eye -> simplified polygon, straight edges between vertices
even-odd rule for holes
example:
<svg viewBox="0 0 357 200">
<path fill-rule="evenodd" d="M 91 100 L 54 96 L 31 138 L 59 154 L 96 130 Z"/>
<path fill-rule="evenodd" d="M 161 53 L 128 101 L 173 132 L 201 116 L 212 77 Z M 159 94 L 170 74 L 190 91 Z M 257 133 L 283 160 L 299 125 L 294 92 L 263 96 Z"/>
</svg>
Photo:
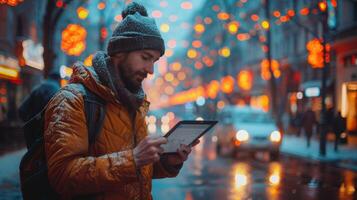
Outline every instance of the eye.
<svg viewBox="0 0 357 200">
<path fill-rule="evenodd" d="M 142 59 L 146 61 L 148 61 L 150 58 L 148 56 L 142 55 Z"/>
</svg>

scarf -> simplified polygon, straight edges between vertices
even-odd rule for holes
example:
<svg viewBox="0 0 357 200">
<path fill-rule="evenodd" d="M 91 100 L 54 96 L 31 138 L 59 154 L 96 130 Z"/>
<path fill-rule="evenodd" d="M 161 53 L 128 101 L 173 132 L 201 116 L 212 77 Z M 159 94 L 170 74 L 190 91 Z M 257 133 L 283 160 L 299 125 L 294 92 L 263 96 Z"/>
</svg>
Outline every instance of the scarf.
<svg viewBox="0 0 357 200">
<path fill-rule="evenodd" d="M 136 112 L 142 104 L 144 100 L 145 94 L 141 87 L 137 93 L 133 93 L 126 88 L 119 74 L 114 73 L 113 67 L 114 67 L 112 63 L 109 55 L 102 51 L 98 51 L 94 56 L 92 61 L 94 69 L 98 76 L 100 82 L 105 86 L 111 89 L 114 93 L 119 102 L 123 104 L 127 108 L 132 120 L 135 119 Z"/>
</svg>

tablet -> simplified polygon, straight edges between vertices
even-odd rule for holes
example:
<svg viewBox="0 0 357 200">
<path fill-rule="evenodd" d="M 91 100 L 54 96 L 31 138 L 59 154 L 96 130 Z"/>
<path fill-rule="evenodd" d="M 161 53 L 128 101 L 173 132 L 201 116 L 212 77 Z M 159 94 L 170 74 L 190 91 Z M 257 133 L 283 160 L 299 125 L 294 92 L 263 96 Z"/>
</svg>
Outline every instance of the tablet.
<svg viewBox="0 0 357 200">
<path fill-rule="evenodd" d="M 164 149 L 164 153 L 176 153 L 178 148 L 179 148 L 180 144 L 191 145 L 195 140 L 199 138 L 211 129 L 217 122 L 218 121 L 179 121 L 167 134 L 163 136 L 168 139 L 168 143 L 167 143 L 160 146 Z"/>
</svg>

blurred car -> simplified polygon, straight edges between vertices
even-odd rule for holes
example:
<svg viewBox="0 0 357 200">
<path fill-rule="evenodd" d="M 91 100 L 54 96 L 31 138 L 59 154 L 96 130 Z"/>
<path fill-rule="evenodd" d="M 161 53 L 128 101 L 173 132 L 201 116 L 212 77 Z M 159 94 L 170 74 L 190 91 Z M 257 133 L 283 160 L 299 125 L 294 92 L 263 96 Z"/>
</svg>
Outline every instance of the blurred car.
<svg viewBox="0 0 357 200">
<path fill-rule="evenodd" d="M 262 110 L 249 107 L 226 106 L 219 114 L 219 118 L 220 124 L 217 126 L 213 140 L 217 142 L 216 149 L 218 154 L 230 152 L 235 156 L 239 152 L 247 152 L 254 153 L 258 151 L 265 151 L 269 152 L 272 159 L 277 159 L 279 156 L 279 151 L 282 140 L 282 136 L 273 118 L 269 113 Z"/>
</svg>

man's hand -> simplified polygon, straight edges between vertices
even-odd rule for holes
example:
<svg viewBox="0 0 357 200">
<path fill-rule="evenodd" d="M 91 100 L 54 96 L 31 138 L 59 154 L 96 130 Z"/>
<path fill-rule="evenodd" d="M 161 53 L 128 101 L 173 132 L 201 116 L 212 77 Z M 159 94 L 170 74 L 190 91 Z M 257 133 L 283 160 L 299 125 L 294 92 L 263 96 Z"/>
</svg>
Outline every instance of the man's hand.
<svg viewBox="0 0 357 200">
<path fill-rule="evenodd" d="M 193 147 L 200 143 L 200 140 L 196 140 L 191 146 L 192 147 L 185 145 L 181 144 L 179 148 L 177 150 L 177 154 L 172 154 L 167 156 L 167 164 L 172 165 L 177 165 L 181 164 L 185 161 L 187 160 L 188 156 L 191 152 Z"/>
<path fill-rule="evenodd" d="M 164 150 L 159 145 L 167 143 L 167 139 L 161 136 L 148 136 L 140 142 L 134 149 L 133 151 L 135 163 L 136 163 L 136 167 L 139 168 L 143 166 L 160 160 L 160 156 Z"/>
</svg>

